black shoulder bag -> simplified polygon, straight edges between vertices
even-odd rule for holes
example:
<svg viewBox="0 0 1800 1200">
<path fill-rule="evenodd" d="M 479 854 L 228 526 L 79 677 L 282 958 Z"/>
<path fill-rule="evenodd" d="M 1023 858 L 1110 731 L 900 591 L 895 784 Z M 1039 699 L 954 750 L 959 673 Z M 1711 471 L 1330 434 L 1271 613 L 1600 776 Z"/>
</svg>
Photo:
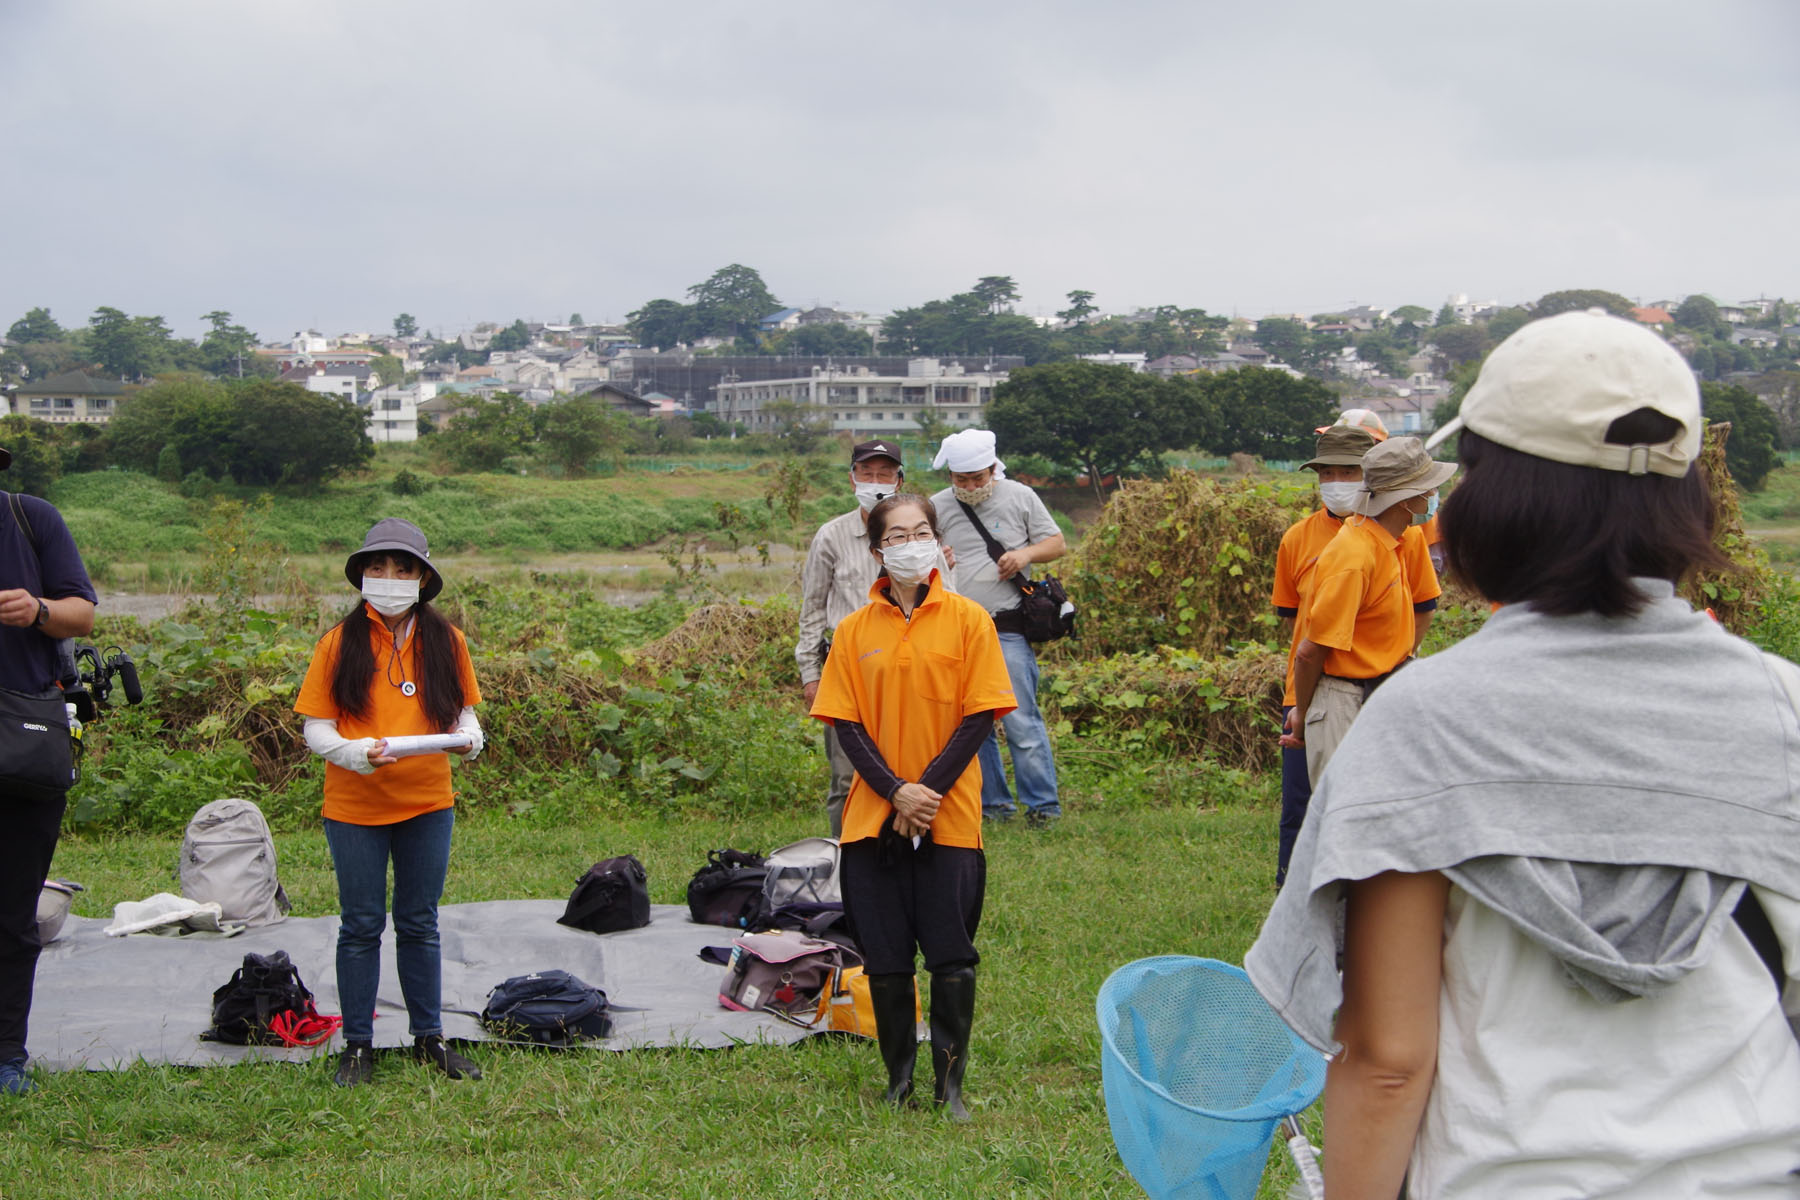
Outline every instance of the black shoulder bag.
<svg viewBox="0 0 1800 1200">
<path fill-rule="evenodd" d="M 78 778 L 75 743 L 61 690 L 54 686 L 41 693 L 26 693 L 0 687 L 0 786 L 39 801 L 53 800 L 71 788 Z M 38 542 L 16 493 L 7 493 L 13 518 L 32 546 L 35 555 L 39 552 Z"/>
<path fill-rule="evenodd" d="M 1022 599 L 1018 610 L 1017 627 L 1002 631 L 1022 633 L 1030 643 L 1042 643 L 1076 635 L 1076 607 L 1069 601 L 1065 588 L 1055 576 L 1047 574 L 1038 579 L 1028 579 L 1022 570 L 1009 579 L 1020 590 Z M 992 559 L 997 563 L 1006 551 L 992 535 L 970 505 L 958 499 L 959 505 L 976 531 L 980 534 Z M 996 614 L 996 624 L 1000 626 L 1000 618 L 1008 614 Z"/>
</svg>

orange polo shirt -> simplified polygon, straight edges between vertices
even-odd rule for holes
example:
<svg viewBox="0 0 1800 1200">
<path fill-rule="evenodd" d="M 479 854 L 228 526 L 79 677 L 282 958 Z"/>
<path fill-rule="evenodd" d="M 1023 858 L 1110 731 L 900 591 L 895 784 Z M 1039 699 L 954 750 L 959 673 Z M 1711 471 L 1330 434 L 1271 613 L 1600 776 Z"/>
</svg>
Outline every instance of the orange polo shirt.
<svg viewBox="0 0 1800 1200">
<path fill-rule="evenodd" d="M 422 694 L 404 695 L 399 684 L 408 681 L 421 689 L 416 657 L 417 636 L 407 635 L 395 659 L 393 636 L 377 613 L 369 609 L 375 669 L 371 682 L 371 703 L 363 719 L 342 712 L 332 698 L 332 681 L 337 664 L 342 625 L 335 626 L 318 641 L 293 711 L 305 716 L 336 720 L 340 735 L 351 739 L 450 732 L 431 726 L 422 705 Z M 323 814 L 326 818 L 357 825 L 386 825 L 452 806 L 454 798 L 448 754 L 437 753 L 405 757 L 365 775 L 328 763 L 325 770 Z M 465 706 L 477 705 L 481 699 L 463 634 L 453 627 Z"/>
<path fill-rule="evenodd" d="M 1319 556 L 1343 526 L 1343 520 L 1323 507 L 1295 524 L 1282 536 L 1270 601 L 1281 616 L 1294 618 L 1295 627 L 1288 651 L 1283 706 L 1294 706 L 1294 661 L 1299 643 L 1308 636 L 1307 605 Z M 1428 527 L 1409 527 L 1400 538 L 1400 558 L 1414 612 L 1431 610 L 1442 591 L 1429 554 Z"/>
<path fill-rule="evenodd" d="M 966 717 L 987 710 L 1000 717 L 1018 707 L 992 619 L 979 604 L 945 589 L 934 571 L 928 593 L 908 620 L 885 594 L 891 580 L 882 576 L 869 591 L 871 602 L 844 619 L 836 629 L 810 714 L 825 721 L 852 720 L 864 726 L 892 772 L 904 781 L 917 781 Z M 931 828 L 935 844 L 981 849 L 981 769 L 974 758 L 943 798 Z M 877 837 L 892 807 L 857 775 L 846 800 L 841 840 L 846 843 Z"/>
<path fill-rule="evenodd" d="M 1374 519 L 1358 516 L 1347 519 L 1336 537 L 1320 553 L 1314 569 L 1310 600 L 1301 613 L 1309 640 L 1329 649 L 1323 668 L 1324 674 L 1353 679 L 1374 678 L 1395 669 L 1412 651 L 1415 629 L 1413 603 L 1403 563 L 1404 539 L 1396 539 Z"/>
</svg>

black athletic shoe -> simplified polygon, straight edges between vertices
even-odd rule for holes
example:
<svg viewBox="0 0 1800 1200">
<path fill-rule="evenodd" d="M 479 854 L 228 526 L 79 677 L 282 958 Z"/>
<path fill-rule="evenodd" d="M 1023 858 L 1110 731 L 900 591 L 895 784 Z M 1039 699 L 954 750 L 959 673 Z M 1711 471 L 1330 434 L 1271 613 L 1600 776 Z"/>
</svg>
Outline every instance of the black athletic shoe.
<svg viewBox="0 0 1800 1200">
<path fill-rule="evenodd" d="M 474 1063 L 451 1048 L 439 1034 L 415 1039 L 414 1055 L 419 1061 L 436 1066 L 451 1079 L 465 1079 L 478 1080 L 482 1078 L 482 1072 Z"/>
<path fill-rule="evenodd" d="M 342 1052 L 333 1082 L 339 1087 L 352 1087 L 370 1083 L 373 1075 L 373 1058 L 372 1047 L 365 1045 L 354 1045 L 348 1047 Z"/>
</svg>

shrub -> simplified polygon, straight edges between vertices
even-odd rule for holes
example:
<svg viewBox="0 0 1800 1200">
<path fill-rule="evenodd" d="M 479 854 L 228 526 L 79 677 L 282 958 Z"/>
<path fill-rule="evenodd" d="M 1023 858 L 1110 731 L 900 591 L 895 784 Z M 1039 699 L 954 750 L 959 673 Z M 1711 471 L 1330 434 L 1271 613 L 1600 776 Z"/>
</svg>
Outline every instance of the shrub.
<svg viewBox="0 0 1800 1200">
<path fill-rule="evenodd" d="M 1285 653 L 1262 646 L 1248 646 L 1239 653 L 1205 660 L 1188 651 L 1162 647 L 1152 652 L 1067 661 L 1046 671 L 1041 698 L 1047 721 L 1059 735 L 1077 734 L 1098 745 L 1138 756 L 1203 756 L 1232 769 L 1264 769 L 1277 763 L 1277 738 Z"/>
<path fill-rule="evenodd" d="M 1065 582 L 1081 610 L 1080 654 L 1143 653 L 1167 645 L 1208 657 L 1220 654 L 1235 642 L 1262 638 L 1269 628 L 1269 598 L 1279 540 L 1289 526 L 1307 514 L 1315 503 L 1310 485 L 1300 480 L 1215 480 L 1177 469 L 1164 481 L 1128 481 L 1114 494 L 1071 558 Z"/>
</svg>

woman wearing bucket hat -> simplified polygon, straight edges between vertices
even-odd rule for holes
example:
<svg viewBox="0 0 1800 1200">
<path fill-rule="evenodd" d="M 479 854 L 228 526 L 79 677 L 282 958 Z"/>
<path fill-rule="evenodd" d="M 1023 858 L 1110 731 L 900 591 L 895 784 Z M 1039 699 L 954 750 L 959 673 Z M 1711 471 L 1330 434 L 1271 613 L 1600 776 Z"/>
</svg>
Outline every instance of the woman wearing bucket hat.
<svg viewBox="0 0 1800 1200">
<path fill-rule="evenodd" d="M 1438 489 L 1453 475 L 1456 466 L 1432 461 L 1417 438 L 1403 437 L 1381 441 L 1363 454 L 1359 509 L 1318 556 L 1310 597 L 1301 614 L 1305 632 L 1294 652 L 1293 679 L 1294 708 L 1288 714 L 1282 746 L 1304 746 L 1309 780 L 1316 789 L 1324 769 L 1369 695 L 1416 653 L 1430 619 L 1430 612 L 1416 613 L 1415 602 L 1424 567 L 1409 561 L 1403 537 L 1411 526 L 1421 526 L 1435 515 Z"/>
<path fill-rule="evenodd" d="M 1245 965 L 1255 984 L 1295 1031 L 1334 1057 L 1326 1084 L 1325 1169 L 1335 1195 L 1394 1197 L 1406 1176 L 1410 1196 L 1794 1196 L 1800 1161 L 1800 1051 L 1789 1017 L 1800 1005 L 1800 669 L 1735 638 L 1675 595 L 1675 583 L 1695 568 L 1724 565 L 1712 543 L 1712 502 L 1694 465 L 1704 426 L 1693 373 L 1655 333 L 1601 313 L 1568 313 L 1524 326 L 1492 353 L 1461 408 L 1463 481 L 1444 508 L 1451 568 L 1499 607 L 1476 635 L 1404 672 L 1370 701 L 1322 780 L 1283 889 Z"/>
<path fill-rule="evenodd" d="M 397 968 L 416 1056 L 454 1078 L 481 1078 L 476 1066 L 445 1043 L 440 1022 L 441 967 L 436 913 L 448 868 L 454 797 L 445 750 L 399 743 L 423 735 L 456 735 L 450 750 L 470 761 L 485 743 L 472 707 L 481 700 L 463 635 L 428 603 L 442 590 L 442 576 L 417 525 L 391 517 L 377 522 L 345 564 L 346 577 L 362 600 L 319 641 L 294 708 L 304 716 L 307 746 L 326 759 L 323 820 L 338 882 L 341 915 L 336 964 L 345 1046 L 334 1080 L 343 1087 L 369 1082 L 373 1071 L 373 1017 L 380 974 L 380 939 L 385 925 L 388 869 L 391 860 Z"/>
</svg>

